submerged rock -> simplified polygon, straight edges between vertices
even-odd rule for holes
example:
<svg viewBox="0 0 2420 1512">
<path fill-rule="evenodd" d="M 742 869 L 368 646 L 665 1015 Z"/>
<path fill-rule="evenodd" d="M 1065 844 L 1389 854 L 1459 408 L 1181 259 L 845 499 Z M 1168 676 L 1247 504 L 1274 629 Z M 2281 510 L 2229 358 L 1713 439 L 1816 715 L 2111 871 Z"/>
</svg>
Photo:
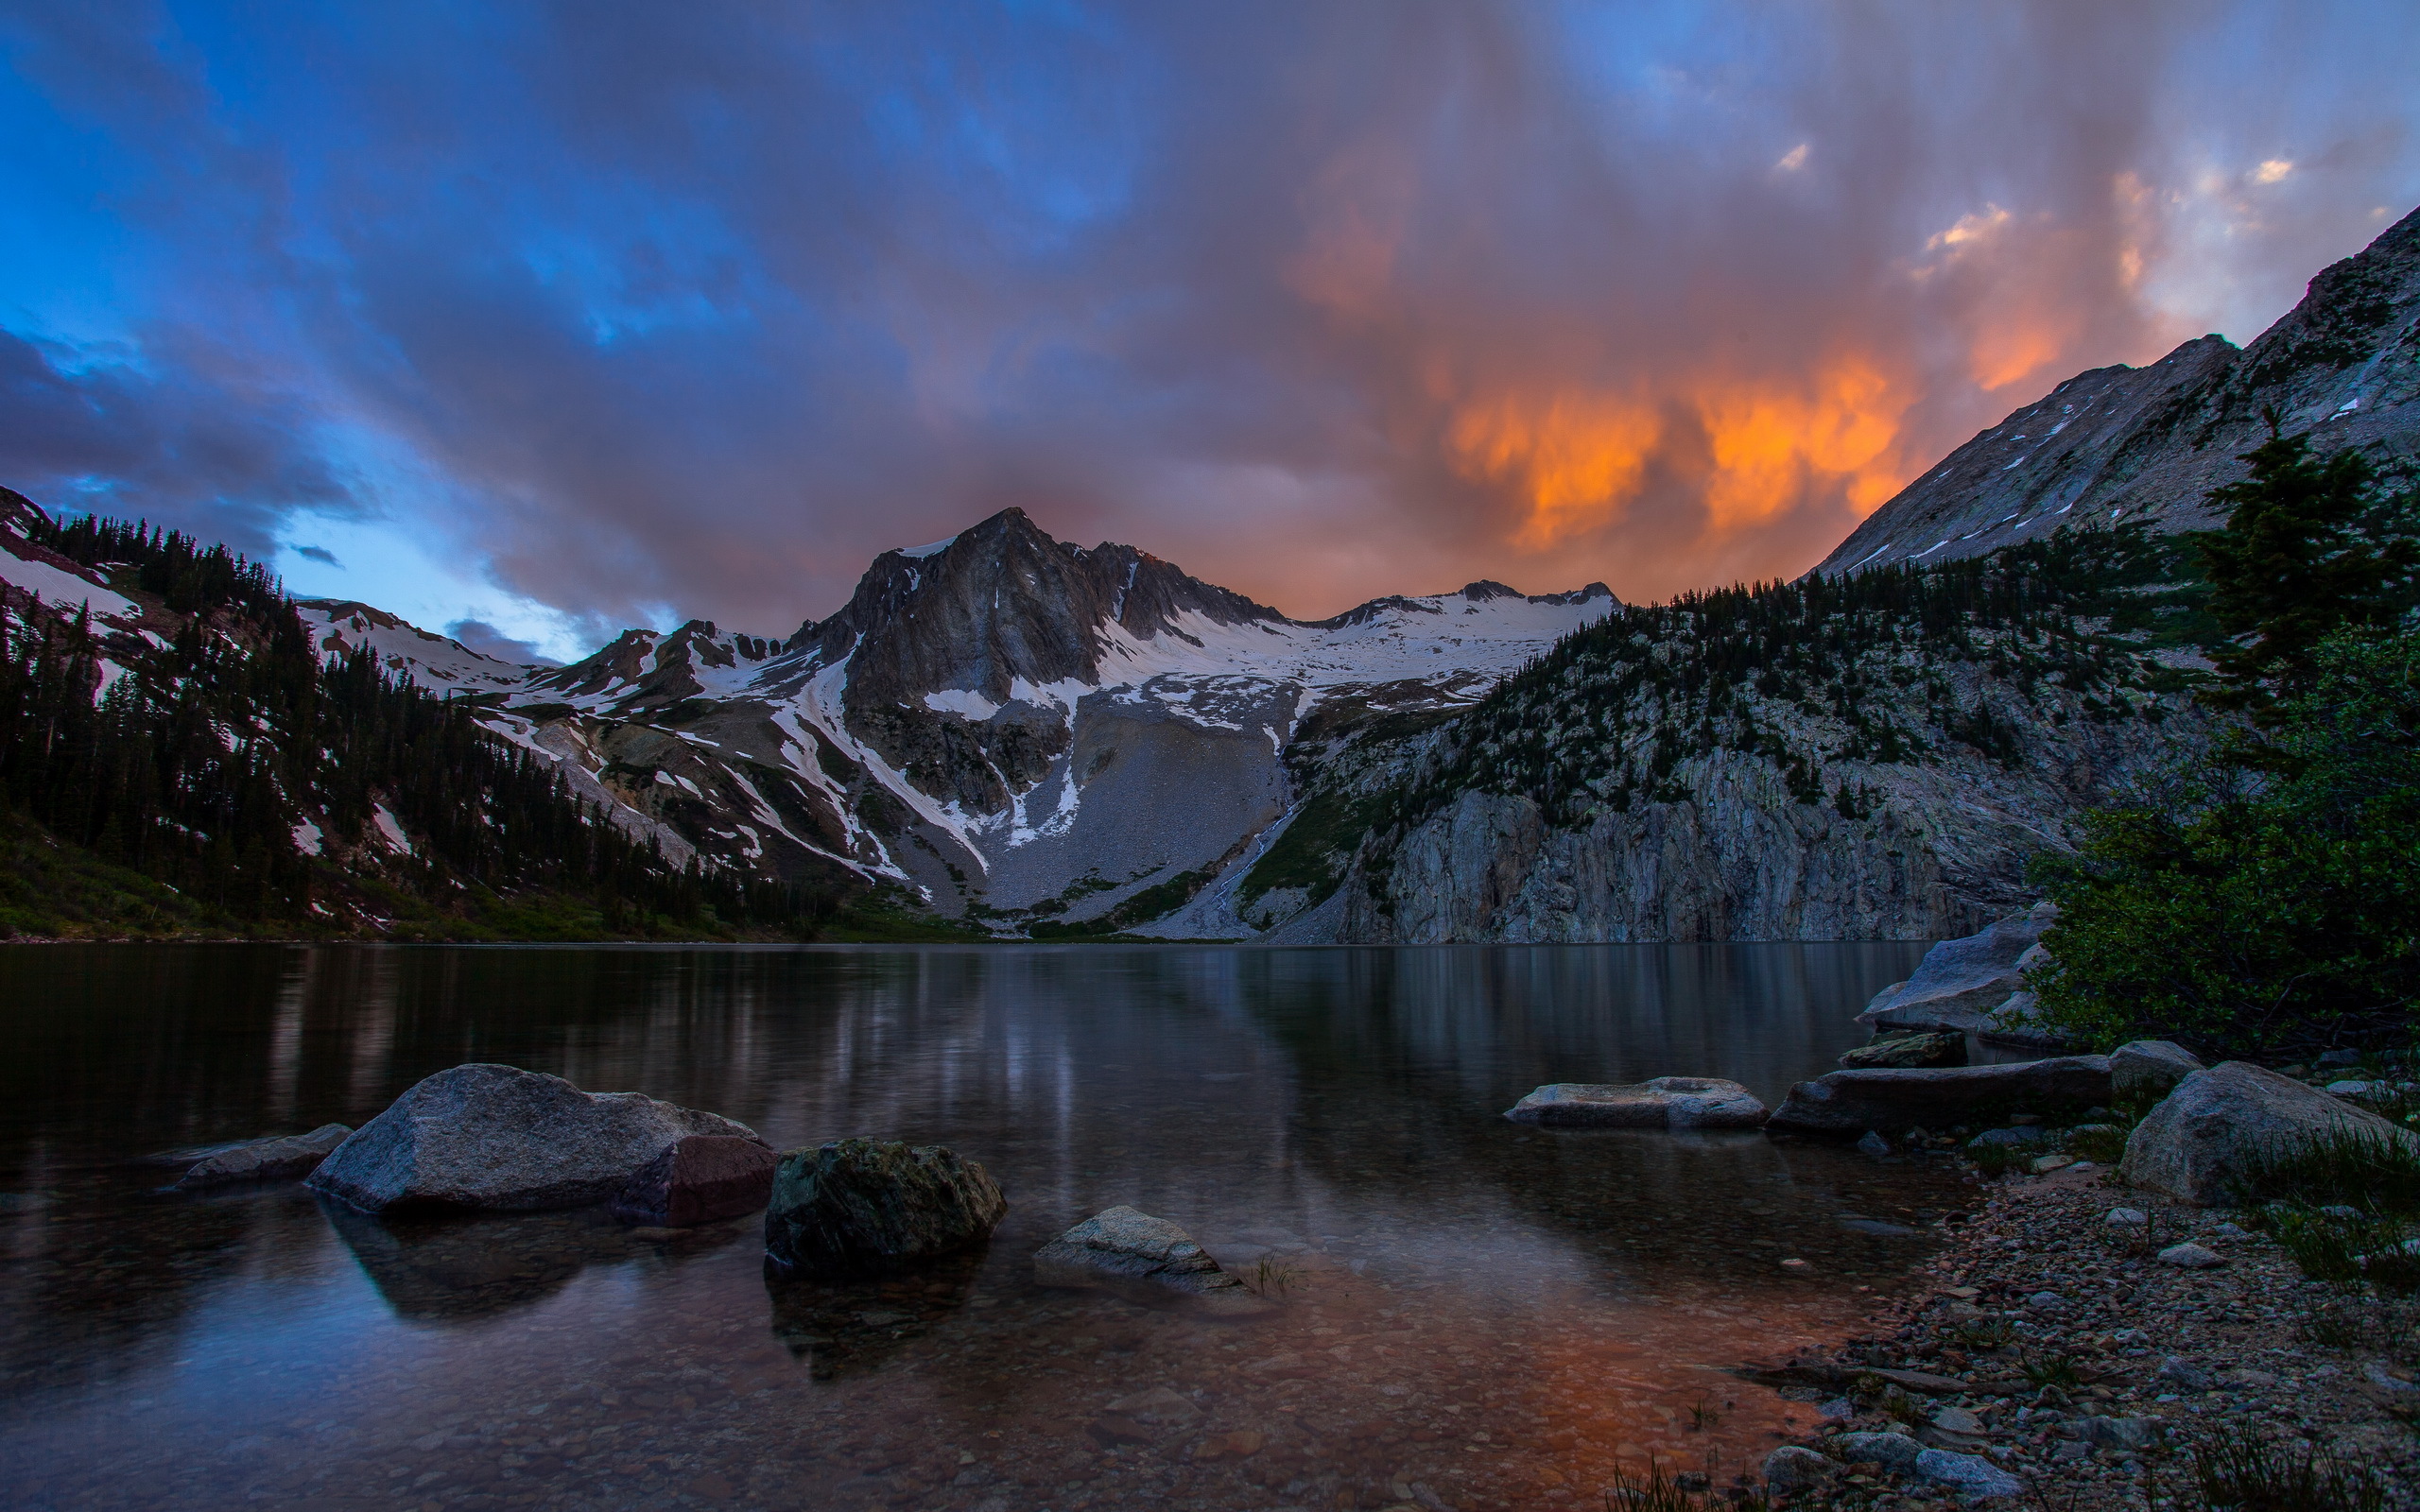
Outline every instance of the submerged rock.
<svg viewBox="0 0 2420 1512">
<path fill-rule="evenodd" d="M 1870 1026 L 1979 1033 L 1993 1032 L 2002 1027 L 1993 1014 L 2025 988 L 2020 959 L 2027 956 L 2058 916 L 2055 906 L 2045 902 L 2026 913 L 1999 920 L 1976 935 L 1940 942 L 1927 951 L 1911 978 L 1879 993 L 1857 1018 Z M 2040 963 L 2037 955 L 2024 965 Z"/>
<path fill-rule="evenodd" d="M 303 1135 L 264 1138 L 218 1150 L 194 1162 L 175 1185 L 176 1190 L 202 1190 L 242 1183 L 295 1179 L 308 1176 L 354 1131 L 346 1125 L 327 1124 Z"/>
<path fill-rule="evenodd" d="M 2117 1095 L 2140 1101 L 2165 1097 L 2184 1077 L 2205 1068 L 2198 1058 L 2181 1046 L 2165 1040 L 2136 1040 L 2121 1045 L 2111 1054 L 2113 1087 Z"/>
<path fill-rule="evenodd" d="M 1839 1057 L 1839 1064 L 1845 1068 L 1918 1068 L 1965 1065 L 1968 1058 L 1966 1035 L 1955 1032 L 1921 1032 L 1879 1038 L 1870 1044 L 1849 1050 Z"/>
<path fill-rule="evenodd" d="M 1739 1083 L 1717 1078 L 1665 1076 L 1635 1084 L 1548 1084 L 1536 1089 L 1505 1113 L 1508 1119 L 1556 1127 L 1745 1128 L 1760 1126 L 1769 1116 L 1765 1106 Z"/>
<path fill-rule="evenodd" d="M 672 1143 L 633 1177 L 613 1203 L 614 1214 L 634 1223 L 675 1228 L 687 1227 L 745 1215 L 767 1207 L 779 1157 L 757 1140 L 724 1135 L 690 1135 Z"/>
<path fill-rule="evenodd" d="M 1197 1300 L 1214 1311 L 1234 1313 L 1259 1312 L 1270 1305 L 1253 1296 L 1238 1280 L 1225 1271 L 1182 1227 L 1127 1205 L 1108 1209 L 1070 1228 L 1034 1254 L 1034 1279 L 1041 1285 L 1105 1289 L 1136 1298 L 1156 1295 Z"/>
<path fill-rule="evenodd" d="M 2110 1101 L 2110 1063 L 2107 1057 L 2079 1055 L 2014 1064 L 1922 1069 L 1868 1069 L 1837 1071 L 1795 1086 L 1770 1122 L 1774 1128 L 1852 1136 L 1872 1128 L 1938 1127 L 1962 1123 L 1971 1125 L 2016 1108 L 2048 1115 L 2102 1107 Z"/>
<path fill-rule="evenodd" d="M 725 1135 L 761 1143 L 750 1128 L 728 1119 L 632 1093 L 587 1093 L 562 1078 L 501 1064 L 473 1063 L 425 1077 L 340 1144 L 307 1178 L 310 1188 L 370 1212 L 426 1206 L 527 1211 L 585 1206 L 610 1200 L 669 1144 L 690 1134 Z"/>
<path fill-rule="evenodd" d="M 855 1138 L 786 1152 L 780 1159 L 766 1213 L 767 1259 L 782 1267 L 826 1278 L 865 1275 L 915 1263 L 982 1243 L 1008 1211 L 1008 1202 L 983 1167 L 947 1148 Z"/>
<path fill-rule="evenodd" d="M 2129 1138 L 2120 1172 L 2126 1182 L 2203 1206 L 2222 1206 L 2274 1194 L 2259 1188 L 2258 1168 L 2275 1156 L 2338 1132 L 2420 1149 L 2420 1138 L 2373 1113 L 2289 1078 L 2245 1062 L 2231 1061 L 2188 1074 L 2143 1120 Z"/>
</svg>

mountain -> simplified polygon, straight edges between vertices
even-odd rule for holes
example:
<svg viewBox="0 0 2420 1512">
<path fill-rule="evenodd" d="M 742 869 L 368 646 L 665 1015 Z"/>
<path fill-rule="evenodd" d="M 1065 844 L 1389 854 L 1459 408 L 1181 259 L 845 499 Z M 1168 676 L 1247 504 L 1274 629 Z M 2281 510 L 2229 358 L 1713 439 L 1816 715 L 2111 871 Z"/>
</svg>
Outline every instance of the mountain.
<svg viewBox="0 0 2420 1512">
<path fill-rule="evenodd" d="M 16 494 L 0 490 L 0 934 L 364 934 L 396 937 L 589 937 L 598 934 L 799 936 L 832 911 L 833 899 L 757 876 L 695 868 L 566 784 L 564 765 L 497 740 L 477 719 L 477 707 L 390 675 L 372 649 L 326 644 L 262 566 L 179 534 L 88 518 L 61 525 Z M 355 605 L 346 625 L 442 661 L 450 645 Z"/>
<path fill-rule="evenodd" d="M 876 897 L 997 935 L 1379 941 L 1928 937 L 1953 934 L 2028 900 L 2030 859 L 2067 844 L 2077 819 L 2214 730 L 2191 694 L 2208 632 L 2173 531 L 2213 523 L 2204 497 L 2271 422 L 2396 460 L 2420 453 L 2420 214 L 2314 280 L 2304 301 L 2245 350 L 2205 336 L 2150 368 L 2088 371 L 1980 436 L 1888 504 L 1806 579 L 1625 607 L 1602 584 L 1540 596 L 1482 581 L 1443 595 L 1378 598 L 1327 621 L 1297 621 L 1127 545 L 1059 542 L 1012 508 L 943 541 L 877 556 L 839 611 L 776 638 L 693 621 L 667 633 L 635 628 L 570 666 L 507 664 L 357 602 L 285 603 L 248 563 L 111 526 L 144 560 L 121 560 L 21 501 L 0 511 L 0 597 L 23 616 L 40 593 L 50 616 L 14 653 L 54 708 L 74 678 L 94 696 L 129 678 L 155 713 L 229 679 L 312 679 L 353 700 L 343 719 L 443 727 L 444 766 L 422 779 L 344 721 L 312 736 L 300 715 L 229 693 L 176 729 L 262 765 L 246 823 L 289 878 L 304 850 L 418 888 L 568 885 L 572 872 L 446 816 L 571 816 L 631 885 L 711 916 L 790 918 L 804 898 Z M 289 618 L 318 674 L 279 659 Z"/>
<path fill-rule="evenodd" d="M 2362 250 L 2318 274 L 2296 307 L 2240 351 L 2216 334 L 2189 341 L 2148 368 L 2109 367 L 2082 373 L 1969 441 L 1872 515 L 1814 570 L 1831 575 L 1865 567 L 1978 555 L 2073 524 L 2149 520 L 2161 529 L 2203 529 L 2218 524 L 2205 501 L 2209 490 L 2244 475 L 2238 456 L 2267 438 L 2270 415 L 2288 434 L 2308 433 L 2319 452 L 2362 447 L 2384 457 L 2420 458 L 2420 211 L 2414 211 Z"/>
<path fill-rule="evenodd" d="M 845 607 L 780 639 L 728 632 L 699 620 L 666 634 L 632 629 L 588 658 L 561 668 L 510 667 L 360 605 L 312 601 L 300 607 L 328 653 L 367 646 L 394 669 L 471 700 L 495 734 L 561 765 L 575 788 L 674 858 L 786 878 L 898 887 L 925 905 L 998 928 L 1098 929 L 1165 914 L 1253 849 L 1286 815 L 1293 794 L 1285 752 L 1307 730 L 1328 740 L 1383 718 L 1445 718 L 1567 634 L 1617 607 L 1603 584 L 1541 596 L 1481 581 L 1446 595 L 1379 598 L 1327 621 L 1296 621 L 1127 545 L 1078 547 L 1053 539 L 1012 508 L 944 541 L 877 556 Z"/>
</svg>

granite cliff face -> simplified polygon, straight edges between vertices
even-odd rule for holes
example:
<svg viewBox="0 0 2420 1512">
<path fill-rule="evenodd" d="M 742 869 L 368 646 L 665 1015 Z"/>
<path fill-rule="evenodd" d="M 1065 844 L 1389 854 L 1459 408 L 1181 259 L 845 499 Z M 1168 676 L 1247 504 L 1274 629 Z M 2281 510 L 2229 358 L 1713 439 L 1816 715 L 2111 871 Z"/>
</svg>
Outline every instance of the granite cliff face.
<svg viewBox="0 0 2420 1512">
<path fill-rule="evenodd" d="M 2244 474 L 2238 455 L 2266 438 L 2271 413 L 2288 434 L 2308 433 L 2321 453 L 2361 447 L 2386 457 L 2420 457 L 2420 211 L 2415 210 L 2360 253 L 2321 272 L 2296 307 L 2241 351 L 2217 335 L 2191 340 L 2149 368 L 2110 367 L 2080 374 L 1970 441 L 1872 515 L 1815 569 L 1829 575 L 1866 566 L 1978 555 L 2073 524 L 2148 520 L 2163 529 L 2204 528 L 2218 523 L 2205 502 L 2209 490 Z"/>
</svg>

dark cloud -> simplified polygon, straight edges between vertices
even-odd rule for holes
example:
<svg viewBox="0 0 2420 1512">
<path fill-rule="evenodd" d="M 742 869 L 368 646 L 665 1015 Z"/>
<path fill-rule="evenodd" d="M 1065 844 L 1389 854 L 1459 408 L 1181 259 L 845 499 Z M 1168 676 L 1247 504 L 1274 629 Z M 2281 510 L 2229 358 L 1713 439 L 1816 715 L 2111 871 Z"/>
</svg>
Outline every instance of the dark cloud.
<svg viewBox="0 0 2420 1512">
<path fill-rule="evenodd" d="M 388 508 L 578 618 L 673 611 L 771 629 L 834 608 L 874 550 L 937 538 L 1011 503 L 1066 538 L 1127 540 L 1301 614 L 1487 576 L 1539 589 L 1603 577 L 1628 596 L 1802 569 L 1927 462 L 2081 366 L 2156 357 L 2205 311 L 2277 313 L 2319 263 L 2356 249 L 2420 190 L 2394 39 L 2420 41 L 2394 7 L 2351 4 L 2282 29 L 2253 5 L 1572 7 L 1375 2 L 1204 7 L 369 8 L 264 19 L 248 10 L 88 12 L 72 35 L 20 23 L 14 55 L 42 109 L 97 129 L 130 156 L 117 216 L 156 249 L 140 275 L 139 363 L 65 369 L 21 340 L 0 357 L 39 403 L 0 420 L 0 472 L 200 509 L 256 541 L 295 507 Z"/>
<path fill-rule="evenodd" d="M 155 348 L 163 376 L 147 376 L 112 354 L 47 351 L 20 336 L 0 329 L 0 467 L 16 486 L 47 507 L 87 509 L 203 528 L 257 556 L 272 551 L 276 523 L 288 509 L 348 507 L 349 497 L 304 438 L 309 417 L 287 394 L 255 387 L 245 374 L 164 338 Z"/>
<path fill-rule="evenodd" d="M 468 648 L 480 654 L 518 664 L 556 664 L 553 660 L 544 656 L 529 642 L 510 637 L 492 625 L 476 619 L 461 619 L 447 625 L 442 632 Z"/>
<path fill-rule="evenodd" d="M 330 549 L 315 545 L 303 545 L 294 548 L 296 556 L 335 567 L 340 568 L 344 565 Z"/>
</svg>

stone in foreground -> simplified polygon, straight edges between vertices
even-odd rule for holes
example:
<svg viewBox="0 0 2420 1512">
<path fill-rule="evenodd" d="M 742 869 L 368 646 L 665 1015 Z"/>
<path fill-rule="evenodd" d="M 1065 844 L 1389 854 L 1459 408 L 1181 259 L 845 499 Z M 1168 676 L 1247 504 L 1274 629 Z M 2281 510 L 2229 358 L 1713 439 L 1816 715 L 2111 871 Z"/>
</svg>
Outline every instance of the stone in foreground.
<svg viewBox="0 0 2420 1512">
<path fill-rule="evenodd" d="M 1898 1034 L 1846 1052 L 1839 1057 L 1839 1065 L 1851 1069 L 1878 1068 L 1925 1068 L 1966 1065 L 1968 1057 L 1966 1036 L 1961 1032 Z"/>
<path fill-rule="evenodd" d="M 1987 1034 L 2002 1027 L 1993 1014 L 2025 987 L 2020 962 L 2057 918 L 2055 906 L 2043 902 L 2027 913 L 1997 921 L 1977 935 L 1940 942 L 1929 949 L 1910 980 L 1883 989 L 1858 1016 L 1858 1022 L 1873 1026 Z"/>
<path fill-rule="evenodd" d="M 1847 1463 L 1872 1462 L 1881 1464 L 1888 1469 L 1904 1472 L 1912 1468 L 1926 1448 L 1918 1440 L 1901 1434 L 1882 1432 L 1859 1432 L 1837 1435 L 1829 1442 Z"/>
<path fill-rule="evenodd" d="M 257 1140 L 216 1152 L 192 1164 L 175 1185 L 175 1190 L 202 1190 L 241 1183 L 290 1180 L 307 1177 L 353 1132 L 347 1125 L 328 1124 L 302 1135 Z"/>
<path fill-rule="evenodd" d="M 1008 1202 L 984 1168 L 946 1148 L 855 1138 L 785 1153 L 779 1160 L 766 1214 L 766 1255 L 778 1266 L 814 1276 L 838 1278 L 873 1274 L 917 1263 L 984 1242 L 1007 1211 Z"/>
<path fill-rule="evenodd" d="M 688 1227 L 747 1215 L 767 1207 L 779 1157 L 755 1140 L 721 1135 L 692 1135 L 675 1142 L 631 1179 L 612 1205 L 614 1214 L 630 1222 L 664 1228 Z"/>
<path fill-rule="evenodd" d="M 1046 1286 L 1106 1289 L 1132 1297 L 1164 1295 L 1193 1300 L 1216 1312 L 1239 1314 L 1263 1311 L 1270 1305 L 1253 1296 L 1238 1280 L 1227 1273 L 1179 1225 L 1121 1204 L 1076 1225 L 1034 1254 L 1035 1281 Z"/>
<path fill-rule="evenodd" d="M 1828 1483 L 1841 1469 L 1836 1462 L 1810 1449 L 1795 1445 L 1786 1445 L 1772 1452 L 1763 1462 L 1762 1473 L 1768 1489 L 1772 1495 L 1795 1495 Z"/>
<path fill-rule="evenodd" d="M 2105 1106 L 2111 1098 L 2110 1063 L 2107 1057 L 2074 1055 L 2015 1064 L 1920 1069 L 1842 1070 L 1794 1086 L 1769 1125 L 1776 1129 L 1853 1136 L 1869 1129 L 1927 1128 L 1987 1122 L 2013 1108 L 2048 1116 Z"/>
<path fill-rule="evenodd" d="M 1979 1456 L 1938 1449 L 1927 1449 L 1916 1457 L 1912 1469 L 1918 1478 L 1954 1489 L 1962 1501 L 2023 1496 L 2028 1488 L 2023 1481 Z"/>
<path fill-rule="evenodd" d="M 1766 1107 L 1739 1083 L 1715 1078 L 1664 1076 L 1634 1084 L 1549 1084 L 1537 1088 L 1504 1114 L 1509 1119 L 1552 1127 L 1748 1128 L 1762 1126 L 1768 1117 Z"/>
<path fill-rule="evenodd" d="M 2119 1173 L 2128 1183 L 2200 1205 L 2223 1206 L 2273 1194 L 2249 1188 L 2256 1169 L 2268 1158 L 2337 1132 L 2399 1143 L 2409 1149 L 2420 1149 L 2420 1137 L 2356 1106 L 2247 1062 L 2232 1061 L 2188 1074 L 2141 1121 L 2129 1139 Z"/>
<path fill-rule="evenodd" d="M 340 1144 L 310 1176 L 307 1186 L 368 1212 L 437 1207 L 530 1211 L 608 1202 L 668 1145 L 690 1134 L 728 1135 L 755 1142 L 753 1131 L 733 1121 L 633 1093 L 589 1093 L 558 1077 L 500 1064 L 472 1063 L 438 1073 L 421 1081 Z"/>
<path fill-rule="evenodd" d="M 2113 1088 L 2118 1096 L 2142 1101 L 2165 1097 L 2184 1077 L 2205 1068 L 2199 1059 L 2182 1046 L 2165 1040 L 2136 1040 L 2121 1045 L 2111 1054 Z"/>
</svg>

